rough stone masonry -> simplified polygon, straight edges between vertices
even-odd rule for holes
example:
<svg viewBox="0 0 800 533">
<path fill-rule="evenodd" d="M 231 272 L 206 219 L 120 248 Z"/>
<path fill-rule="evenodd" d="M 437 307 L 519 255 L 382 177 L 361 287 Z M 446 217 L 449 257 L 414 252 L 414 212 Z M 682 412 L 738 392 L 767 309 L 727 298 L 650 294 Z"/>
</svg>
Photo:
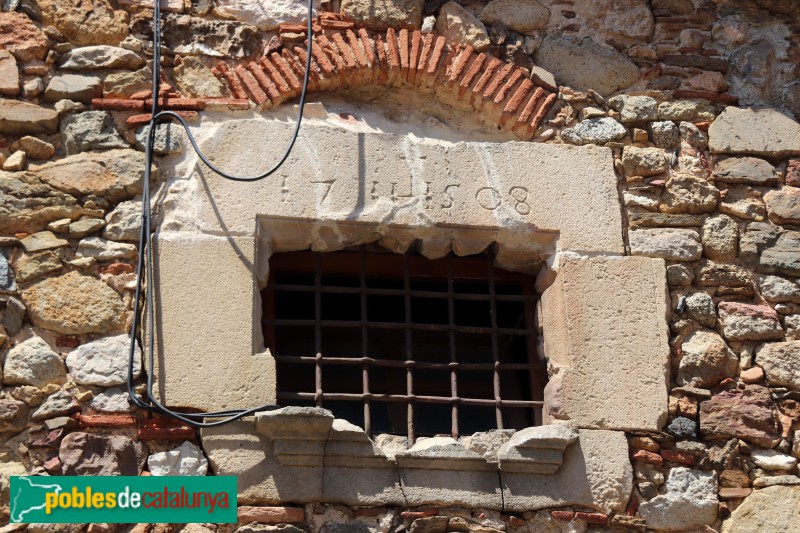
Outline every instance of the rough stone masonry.
<svg viewBox="0 0 800 533">
<path fill-rule="evenodd" d="M 167 371 L 157 392 L 177 405 L 209 409 L 248 406 L 275 400 L 275 365 L 260 332 L 259 290 L 265 284 L 271 254 L 286 250 L 333 250 L 370 241 L 402 254 L 414 241 L 425 256 L 468 255 L 495 246 L 498 265 L 538 275 L 540 348 L 551 375 L 545 391 L 545 426 L 405 442 L 395 435 L 367 436 L 362 429 L 319 409 L 286 408 L 204 432 L 133 408 L 125 391 L 128 329 L 132 320 L 147 123 L 154 96 L 187 119 L 203 150 L 228 171 L 250 173 L 264 168 L 284 145 L 296 114 L 306 52 L 304 0 L 164 0 L 163 93 L 152 96 L 152 3 L 144 0 L 5 0 L 0 13 L 0 526 L 2 532 L 308 533 L 346 531 L 392 533 L 624 531 L 786 532 L 800 527 L 800 2 L 763 0 L 455 0 L 315 0 L 310 97 L 298 146 L 277 179 L 248 186 L 224 182 L 199 163 L 179 126 L 157 128 L 154 201 L 161 304 L 158 369 L 144 368 L 137 353 L 135 375 L 139 391 L 148 372 Z M 8 525 L 8 476 L 21 475 L 240 475 L 238 524 Z"/>
</svg>

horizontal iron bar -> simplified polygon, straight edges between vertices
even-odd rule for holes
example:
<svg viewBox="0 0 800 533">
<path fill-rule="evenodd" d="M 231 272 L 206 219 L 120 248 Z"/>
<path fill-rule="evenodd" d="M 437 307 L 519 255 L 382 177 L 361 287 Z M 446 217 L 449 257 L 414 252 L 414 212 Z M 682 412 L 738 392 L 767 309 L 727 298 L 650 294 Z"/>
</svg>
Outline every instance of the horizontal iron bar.
<svg viewBox="0 0 800 533">
<path fill-rule="evenodd" d="M 434 363 L 410 360 L 398 360 L 378 359 L 366 357 L 295 356 L 285 355 L 275 355 L 276 362 L 289 363 L 303 363 L 314 364 L 318 362 L 331 365 L 352 365 L 357 366 L 366 364 L 378 367 L 396 367 L 401 368 L 410 367 L 415 368 L 449 370 L 453 369 L 464 370 L 493 370 L 496 366 L 499 371 L 508 370 L 528 370 L 538 368 L 545 368 L 545 364 L 517 363 L 461 363 L 457 362 L 439 363 Z"/>
<path fill-rule="evenodd" d="M 544 401 L 506 400 L 431 396 L 415 395 L 400 395 L 369 393 L 330 393 L 322 392 L 322 400 L 346 400 L 353 401 L 372 400 L 392 402 L 411 402 L 445 404 L 454 404 L 481 406 L 522 407 L 540 407 L 544 405 Z M 278 399 L 295 400 L 313 400 L 317 398 L 316 393 L 302 392 L 279 392 L 277 395 Z"/>
<path fill-rule="evenodd" d="M 365 288 L 322 285 L 320 289 L 322 293 L 343 294 L 359 294 L 364 293 L 368 295 L 383 296 L 404 296 L 407 292 L 403 289 Z M 296 292 L 315 292 L 315 287 L 311 285 L 302 285 L 277 283 L 269 285 L 277 291 Z M 539 299 L 539 295 L 495 295 L 494 299 L 498 301 L 520 302 L 535 301 Z M 410 290 L 409 295 L 413 297 L 444 299 L 451 297 L 447 292 Z M 488 301 L 493 297 L 489 294 L 461 293 L 454 292 L 452 299 L 459 300 Z"/>
<path fill-rule="evenodd" d="M 440 324 L 427 324 L 396 322 L 383 322 L 356 320 L 351 321 L 343 320 L 325 320 L 317 321 L 313 319 L 272 319 L 266 318 L 262 320 L 262 325 L 287 326 L 316 326 L 340 328 L 358 328 L 365 327 L 377 329 L 387 329 L 444 332 L 453 331 L 463 333 L 488 334 L 495 332 L 499 335 L 527 336 L 531 333 L 526 329 L 502 328 Z"/>
</svg>

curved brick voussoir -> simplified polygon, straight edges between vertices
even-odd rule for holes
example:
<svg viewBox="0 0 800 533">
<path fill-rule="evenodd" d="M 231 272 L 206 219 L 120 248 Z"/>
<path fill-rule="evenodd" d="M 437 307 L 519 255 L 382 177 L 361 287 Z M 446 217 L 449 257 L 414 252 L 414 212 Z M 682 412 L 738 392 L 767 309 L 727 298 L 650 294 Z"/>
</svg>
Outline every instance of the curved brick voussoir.
<svg viewBox="0 0 800 533">
<path fill-rule="evenodd" d="M 322 24 L 321 33 L 314 34 L 308 92 L 340 91 L 368 87 L 388 87 L 409 88 L 434 95 L 440 102 L 471 107 L 486 120 L 526 141 L 533 138 L 555 102 L 556 95 L 532 81 L 526 70 L 474 50 L 471 46 L 460 47 L 448 42 L 445 37 L 430 33 L 424 35 L 417 31 L 388 29 L 384 34 L 373 34 L 349 23 L 341 27 Z M 300 96 L 307 57 L 307 42 L 285 43 L 281 50 L 268 53 L 258 61 L 239 64 L 220 63 L 212 70 L 237 99 L 248 99 L 265 110 Z M 305 33 L 305 26 L 289 25 L 282 32 Z"/>
</svg>

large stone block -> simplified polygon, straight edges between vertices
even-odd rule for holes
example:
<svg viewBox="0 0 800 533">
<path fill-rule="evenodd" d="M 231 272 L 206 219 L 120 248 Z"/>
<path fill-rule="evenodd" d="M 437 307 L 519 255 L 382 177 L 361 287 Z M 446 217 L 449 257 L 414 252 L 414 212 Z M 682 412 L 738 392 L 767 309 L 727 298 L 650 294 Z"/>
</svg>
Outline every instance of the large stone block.
<svg viewBox="0 0 800 533">
<path fill-rule="evenodd" d="M 597 257 L 568 261 L 562 266 L 554 283 L 542 296 L 544 346 L 550 369 L 550 380 L 545 390 L 545 419 L 562 420 L 572 426 L 585 428 L 659 431 L 666 421 L 669 353 L 667 322 L 668 304 L 665 267 L 663 260 L 638 257 Z"/>
<path fill-rule="evenodd" d="M 753 155 L 771 158 L 781 158 L 800 155 L 800 124 L 776 110 L 769 108 L 745 108 L 727 107 L 709 127 L 709 148 L 712 153 Z"/>
<path fill-rule="evenodd" d="M 260 325 L 254 319 L 259 301 L 253 273 L 254 243 L 252 238 L 201 236 L 164 233 L 154 241 L 158 259 L 155 274 L 158 302 L 156 331 L 159 340 L 156 375 L 159 397 L 168 405 L 212 410 L 252 407 L 275 402 L 275 364 L 271 355 L 264 351 Z"/>
<path fill-rule="evenodd" d="M 515 143 L 448 142 L 393 134 L 362 133 L 308 124 L 303 126 L 295 149 L 281 170 L 271 178 L 251 183 L 231 182 L 211 173 L 192 156 L 177 171 L 186 174 L 194 171 L 203 185 L 197 188 L 196 202 L 200 205 L 201 229 L 254 234 L 256 217 L 277 217 L 323 221 L 337 233 L 337 221 L 372 223 L 384 227 L 391 225 L 417 228 L 477 226 L 485 230 L 505 230 L 508 234 L 498 239 L 511 241 L 513 246 L 526 246 L 536 233 L 559 233 L 559 249 L 596 253 L 622 254 L 622 237 L 619 201 L 610 149 L 600 147 Z M 271 120 L 240 120 L 211 123 L 202 133 L 201 147 L 210 160 L 226 171 L 240 175 L 253 175 L 264 170 L 265 163 L 261 157 L 242 157 L 242 154 L 281 153 L 291 133 L 292 124 Z M 214 201 L 206 200 L 207 191 Z"/>
<path fill-rule="evenodd" d="M 576 442 L 567 446 L 563 458 L 563 463 L 554 474 L 541 474 L 508 472 L 501 463 L 500 472 L 503 495 L 504 511 L 515 512 L 567 505 L 583 505 L 605 512 L 624 509 L 632 490 L 632 469 L 628 456 L 627 442 L 624 433 L 615 431 L 579 430 Z"/>
</svg>

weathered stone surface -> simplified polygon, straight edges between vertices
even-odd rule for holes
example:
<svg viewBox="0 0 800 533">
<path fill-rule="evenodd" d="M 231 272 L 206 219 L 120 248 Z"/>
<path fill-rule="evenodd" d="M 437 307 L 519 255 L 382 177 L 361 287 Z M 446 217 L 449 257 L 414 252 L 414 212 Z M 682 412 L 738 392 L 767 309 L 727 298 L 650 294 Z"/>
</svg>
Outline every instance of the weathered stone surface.
<svg viewBox="0 0 800 533">
<path fill-rule="evenodd" d="M 786 340 L 800 340 L 800 314 L 793 314 L 785 317 L 784 320 L 784 326 L 786 333 Z"/>
<path fill-rule="evenodd" d="M 127 383 L 128 368 L 130 345 L 129 335 L 123 334 L 117 336 L 103 338 L 81 345 L 67 355 L 66 364 L 73 379 L 77 384 L 108 387 Z M 140 375 L 142 366 L 141 351 L 137 344 L 134 353 L 133 375 L 135 379 Z"/>
<path fill-rule="evenodd" d="M 472 45 L 478 52 L 486 49 L 490 44 L 489 37 L 483 23 L 471 13 L 456 3 L 451 1 L 442 6 L 439 11 L 435 26 L 436 33 L 445 37 L 450 42 L 461 46 Z"/>
<path fill-rule="evenodd" d="M 773 165 L 762 159 L 751 157 L 731 157 L 720 161 L 714 166 L 713 178 L 717 181 L 728 183 L 741 183 L 755 185 L 776 185 L 779 181 Z"/>
<path fill-rule="evenodd" d="M 166 155 L 180 153 L 183 149 L 183 127 L 176 123 L 169 123 L 165 124 L 159 124 L 156 128 L 156 134 L 153 146 L 154 152 L 158 155 Z M 136 148 L 144 152 L 149 131 L 149 125 L 140 129 L 136 136 Z"/>
<path fill-rule="evenodd" d="M 75 222 L 72 222 L 69 226 L 69 233 L 71 238 L 76 238 L 80 239 L 94 233 L 98 232 L 105 225 L 105 221 L 103 219 L 91 218 L 83 218 Z"/>
<path fill-rule="evenodd" d="M 789 486 L 800 485 L 800 478 L 796 475 L 784 474 L 782 475 L 765 475 L 756 477 L 752 482 L 752 486 L 755 488 L 760 488 L 781 485 L 785 485 Z"/>
<path fill-rule="evenodd" d="M 746 232 L 740 237 L 740 256 L 747 265 L 756 266 L 762 253 L 769 248 L 775 246 L 781 235 L 781 229 L 767 223 L 754 222 L 747 225 Z"/>
<path fill-rule="evenodd" d="M 759 192 L 749 187 L 743 186 L 736 186 L 727 188 L 725 196 L 721 200 L 719 204 L 719 211 L 745 220 L 762 221 L 766 220 L 766 209 Z"/>
<path fill-rule="evenodd" d="M 545 425 L 541 426 L 526 428 L 515 433 L 510 440 L 500 447 L 496 456 L 501 471 L 538 474 L 555 474 L 563 462 L 565 449 L 576 441 L 579 435 L 577 430 L 561 425 Z"/>
<path fill-rule="evenodd" d="M 772 108 L 747 108 L 727 107 L 709 127 L 709 148 L 712 153 L 737 154 L 760 156 L 770 158 L 782 158 L 800 155 L 800 124 Z"/>
<path fill-rule="evenodd" d="M 55 147 L 50 143 L 31 136 L 25 136 L 20 139 L 19 142 L 20 147 L 24 150 L 28 158 L 32 160 L 46 160 L 51 158 L 55 153 Z"/>
<path fill-rule="evenodd" d="M 142 210 L 141 201 L 133 200 L 119 203 L 111 212 L 106 215 L 106 224 L 103 230 L 103 238 L 115 241 L 138 241 L 141 226 Z"/>
<path fill-rule="evenodd" d="M 725 263 L 717 263 L 707 260 L 702 262 L 697 273 L 699 285 L 705 287 L 717 287 L 721 286 L 734 287 L 752 287 L 752 282 L 751 277 L 747 270 L 739 266 Z"/>
<path fill-rule="evenodd" d="M 669 355 L 665 317 L 668 309 L 664 268 L 662 260 L 635 257 L 619 258 L 598 258 L 570 261 L 563 265 L 554 284 L 542 295 L 544 336 L 544 349 L 551 367 L 550 380 L 545 389 L 545 418 L 583 427 L 623 429 L 660 430 L 667 417 L 667 363 Z M 581 318 L 566 324 L 563 319 L 564 313 Z M 625 321 L 620 320 L 617 309 L 628 309 Z M 633 373 L 641 378 L 635 381 L 626 378 Z M 603 402 L 594 401 L 600 397 L 605 398 Z M 617 369 L 611 374 L 609 368 Z"/>
<path fill-rule="evenodd" d="M 23 303 L 15 297 L 9 297 L 3 317 L 2 321 L 2 325 L 6 330 L 9 335 L 15 335 L 20 331 L 25 314 L 27 310 Z"/>
<path fill-rule="evenodd" d="M 22 12 L 0 12 L 0 48 L 7 50 L 20 61 L 41 60 L 45 58 L 48 50 L 48 40 L 44 33 Z"/>
<path fill-rule="evenodd" d="M 103 86 L 103 95 L 107 98 L 123 98 L 144 90 L 152 90 L 152 71 L 149 65 L 138 70 L 115 72 L 106 76 Z"/>
<path fill-rule="evenodd" d="M 31 419 L 35 421 L 41 421 L 57 417 L 65 416 L 80 411 L 80 405 L 76 399 L 65 390 L 58 390 L 47 398 L 42 405 L 37 408 L 31 416 Z"/>
<path fill-rule="evenodd" d="M 800 285 L 787 279 L 775 276 L 767 275 L 763 275 L 759 277 L 759 287 L 764 298 L 770 302 L 793 302 L 800 303 Z"/>
<path fill-rule="evenodd" d="M 0 134 L 11 135 L 20 135 L 44 133 L 53 133 L 57 131 L 59 122 L 58 115 L 54 110 L 49 109 L 25 102 L 8 99 L 0 99 Z"/>
<path fill-rule="evenodd" d="M 306 19 L 308 11 L 306 1 L 288 0 L 216 0 L 214 12 L 223 18 L 230 18 L 256 27 L 261 30 L 273 30 L 283 23 L 299 23 Z M 320 1 L 315 1 L 313 14 L 317 15 L 316 8 Z M 342 4 L 342 13 L 347 13 L 344 9 Z"/>
<path fill-rule="evenodd" d="M 698 101 L 688 100 L 669 100 L 658 104 L 658 118 L 663 120 L 690 121 L 695 118 L 701 105 Z"/>
<path fill-rule="evenodd" d="M 735 509 L 729 519 L 723 523 L 722 533 L 751 533 L 757 531 L 761 533 L 783 533 L 794 530 L 800 529 L 800 486 L 774 486 L 755 491 L 739 506 Z"/>
<path fill-rule="evenodd" d="M 705 220 L 702 231 L 702 240 L 705 256 L 712 260 L 725 261 L 729 261 L 735 258 L 737 254 L 738 234 L 738 224 L 731 218 L 723 214 L 710 217 Z"/>
<path fill-rule="evenodd" d="M 57 0 L 35 0 L 41 10 L 44 24 L 55 27 L 71 42 L 79 46 L 94 45 L 116 45 L 128 35 L 128 14 L 121 10 L 114 10 L 111 3 L 107 0 L 90 0 L 80 3 Z"/>
<path fill-rule="evenodd" d="M 685 227 L 698 228 L 703 226 L 703 217 L 693 215 L 644 212 L 642 213 L 628 213 L 629 225 L 631 229 L 635 229 L 651 227 Z"/>
<path fill-rule="evenodd" d="M 775 471 L 792 470 L 797 463 L 798 459 L 789 455 L 784 454 L 772 449 L 753 449 L 751 452 L 751 458 L 756 465 L 764 470 Z"/>
<path fill-rule="evenodd" d="M 173 72 L 177 88 L 183 95 L 193 97 L 228 97 L 228 88 L 215 77 L 208 66 L 199 59 L 191 56 L 182 59 L 181 64 L 176 67 Z"/>
<path fill-rule="evenodd" d="M 706 440 L 714 440 L 724 438 L 738 438 L 759 446 L 771 448 L 779 442 L 780 438 L 774 413 L 774 404 L 767 388 L 755 385 L 748 385 L 743 389 L 734 389 L 726 390 L 712 396 L 710 400 L 700 402 L 700 432 Z"/>
<path fill-rule="evenodd" d="M 185 441 L 178 447 L 172 450 L 153 454 L 148 457 L 147 462 L 150 473 L 154 476 L 206 476 L 208 468 L 208 462 L 200 448 L 190 442 Z"/>
<path fill-rule="evenodd" d="M 88 237 L 81 240 L 78 246 L 76 255 L 80 257 L 92 257 L 102 261 L 107 260 L 136 258 L 138 252 L 137 247 L 132 244 L 110 241 L 97 237 Z"/>
<path fill-rule="evenodd" d="M 680 467 L 674 467 L 669 472 L 665 484 L 660 491 L 660 495 L 640 505 L 639 510 L 640 515 L 646 520 L 648 529 L 674 531 L 684 531 L 712 524 L 716 521 L 718 508 L 716 472 L 706 472 Z"/>
<path fill-rule="evenodd" d="M 764 369 L 769 385 L 775 387 L 786 387 L 791 389 L 800 390 L 800 341 L 793 341 L 763 344 L 757 351 L 756 360 Z"/>
<path fill-rule="evenodd" d="M 702 246 L 700 242 L 700 237 L 697 231 L 690 229 L 654 228 L 652 229 L 640 229 L 629 232 L 629 237 L 632 255 L 646 256 L 678 261 L 693 261 L 699 259 L 702 253 Z"/>
<path fill-rule="evenodd" d="M 671 421 L 666 428 L 666 431 L 678 439 L 696 439 L 697 437 L 698 424 L 693 420 L 684 416 L 678 416 Z"/>
<path fill-rule="evenodd" d="M 39 282 L 23 291 L 23 299 L 27 307 L 34 325 L 65 334 L 108 333 L 117 331 L 124 327 L 124 306 L 118 294 L 106 284 L 92 277 L 83 275 L 73 271 L 58 277 L 49 278 Z"/>
<path fill-rule="evenodd" d="M 681 345 L 682 356 L 680 359 L 677 380 L 678 385 L 687 385 L 703 388 L 711 388 L 726 378 L 735 377 L 738 366 L 738 356 L 734 354 L 719 335 L 711 331 L 701 330 L 690 333 Z"/>
<path fill-rule="evenodd" d="M 703 150 L 707 148 L 708 140 L 707 135 L 695 125 L 690 122 L 685 122 L 680 122 L 679 128 L 681 139 L 693 147 Z M 661 108 L 659 105 L 659 113 Z"/>
<path fill-rule="evenodd" d="M 791 276 L 800 276 L 800 232 L 794 231 L 786 231 L 779 236 L 772 246 L 765 246 L 762 253 L 758 257 L 758 268 L 760 272 L 780 274 Z"/>
<path fill-rule="evenodd" d="M 383 2 L 376 2 L 368 0 L 344 0 L 341 4 L 341 12 L 348 20 L 352 20 L 373 30 L 385 30 L 390 27 L 397 28 L 417 29 L 421 27 L 424 8 L 424 0 L 391 0 Z"/>
<path fill-rule="evenodd" d="M 77 196 L 93 195 L 100 196 L 112 202 L 130 198 L 142 192 L 142 185 L 145 163 L 145 154 L 130 149 L 112 150 L 100 153 L 82 153 L 41 165 L 29 167 L 41 180 L 55 188 Z"/>
<path fill-rule="evenodd" d="M 60 67 L 63 70 L 82 70 L 119 69 L 135 70 L 144 66 L 145 60 L 135 52 L 122 48 L 105 45 L 98 45 L 72 49 L 63 55 Z"/>
<path fill-rule="evenodd" d="M 647 121 L 652 121 L 657 119 L 657 103 L 654 98 L 646 96 L 637 96 L 619 95 L 609 99 L 609 105 L 614 109 L 620 112 L 620 120 L 624 123 Z"/>
<path fill-rule="evenodd" d="M 118 148 L 129 148 L 129 144 L 125 141 L 117 131 L 112 118 L 110 114 L 104 111 L 85 111 L 87 112 L 72 114 L 62 120 L 61 125 L 67 155 L 72 155 L 93 150 L 100 150 Z"/>
<path fill-rule="evenodd" d="M 719 191 L 706 180 L 689 175 L 681 174 L 674 174 L 667 180 L 665 191 L 661 198 L 660 211 L 670 213 L 687 213 L 698 214 L 714 211 L 719 197 Z"/>
<path fill-rule="evenodd" d="M 725 337 L 730 340 L 783 340 L 783 334 L 778 315 L 771 307 L 763 305 L 753 305 L 734 302 L 720 302 L 719 307 L 720 320 Z"/>
<path fill-rule="evenodd" d="M 90 404 L 92 408 L 100 412 L 115 413 L 125 413 L 130 412 L 133 408 L 129 401 L 129 396 L 126 390 L 119 387 L 111 387 L 96 393 Z"/>
<path fill-rule="evenodd" d="M 777 224 L 800 224 L 800 188 L 794 187 L 784 187 L 778 190 L 773 190 L 768 192 L 764 195 L 764 199 L 770 220 Z"/>
<path fill-rule="evenodd" d="M 63 268 L 61 261 L 57 255 L 50 251 L 43 252 L 30 255 L 25 255 L 18 259 L 16 265 L 16 271 L 17 279 L 22 282 L 29 282 L 48 274 L 59 271 Z"/>
<path fill-rule="evenodd" d="M 121 435 L 113 435 L 105 436 L 80 432 L 69 433 L 62 441 L 59 450 L 59 458 L 61 462 L 64 475 L 117 475 L 138 476 L 142 470 L 146 457 L 146 449 L 143 444 Z"/>
<path fill-rule="evenodd" d="M 176 54 L 199 55 L 222 57 L 245 57 L 256 53 L 260 53 L 263 48 L 257 28 L 252 25 L 238 21 L 218 20 L 208 20 L 197 17 L 170 13 L 163 17 L 165 26 L 170 28 L 170 32 L 165 32 L 164 39 L 164 44 Z M 132 22 L 131 32 L 152 35 L 152 22 L 150 18 L 144 17 Z M 268 0 L 258 0 L 266 5 Z"/>
<path fill-rule="evenodd" d="M 0 172 L 0 232 L 6 233 L 27 232 L 35 232 L 44 228 L 49 222 L 60 219 L 77 217 L 80 211 L 75 198 L 59 191 L 42 182 L 37 176 L 28 172 L 22 173 L 14 173 Z"/>
<path fill-rule="evenodd" d="M 588 506 L 606 513 L 613 509 L 624 509 L 633 485 L 632 470 L 627 451 L 627 443 L 622 432 L 589 430 L 581 429 L 577 441 L 566 448 L 563 463 L 556 474 L 524 474 L 501 471 L 501 483 L 503 487 L 503 503 L 506 511 L 521 511 L 573 504 Z"/>
<path fill-rule="evenodd" d="M 493 0 L 484 7 L 479 16 L 480 20 L 489 25 L 499 22 L 515 32 L 526 33 L 546 27 L 550 14 L 550 10 L 536 0 Z"/>
<path fill-rule="evenodd" d="M 626 146 L 623 150 L 622 162 L 625 169 L 625 173 L 630 176 L 647 176 L 659 174 L 667 171 L 668 166 L 664 151 L 658 148 L 641 148 L 633 146 Z"/>
<path fill-rule="evenodd" d="M 103 83 L 101 79 L 95 76 L 76 74 L 65 74 L 52 78 L 45 89 L 44 96 L 45 101 L 54 102 L 64 99 L 66 99 L 90 104 L 92 99 L 102 97 L 103 93 Z"/>
<path fill-rule="evenodd" d="M 497 457 L 497 452 L 511 437 L 516 431 L 507 429 L 505 430 L 491 430 L 483 432 L 478 432 L 468 436 L 460 437 L 459 442 L 470 450 L 480 454 L 488 461 L 495 461 Z"/>
<path fill-rule="evenodd" d="M 28 236 L 20 241 L 26 251 L 30 253 L 45 250 L 54 249 L 66 246 L 70 243 L 67 240 L 56 237 L 51 231 L 41 231 Z"/>
<path fill-rule="evenodd" d="M 20 85 L 19 70 L 16 59 L 9 51 L 0 48 L 0 95 L 13 97 L 20 93 Z"/>
<path fill-rule="evenodd" d="M 2 166 L 2 170 L 7 171 L 17 171 L 24 170 L 26 165 L 27 159 L 26 155 L 24 151 L 19 150 L 15 152 L 6 159 Z"/>
<path fill-rule="evenodd" d="M 14 272 L 4 252 L 0 251 L 0 290 L 5 291 L 16 291 L 16 284 Z"/>
<path fill-rule="evenodd" d="M 569 143 L 578 145 L 593 144 L 603 144 L 622 139 L 627 135 L 627 131 L 625 127 L 617 121 L 609 117 L 602 117 L 600 118 L 591 118 L 582 121 L 574 127 L 565 129 L 561 133 L 561 138 Z"/>
<path fill-rule="evenodd" d="M 535 62 L 554 74 L 560 83 L 579 89 L 593 89 L 605 96 L 609 95 L 636 82 L 640 76 L 639 69 L 628 59 L 614 50 L 601 45 L 588 37 L 583 38 L 551 34 L 544 40 L 535 57 Z"/>
<path fill-rule="evenodd" d="M 648 123 L 648 130 L 652 141 L 657 147 L 665 149 L 674 149 L 680 144 L 681 136 L 679 129 L 672 121 L 658 121 Z"/>
<path fill-rule="evenodd" d="M 27 406 L 23 403 L 10 398 L 0 399 L 0 433 L 5 432 L 20 431 L 26 427 L 28 410 Z"/>
<path fill-rule="evenodd" d="M 66 371 L 62 358 L 50 348 L 49 344 L 39 337 L 32 337 L 11 349 L 6 356 L 5 364 L 3 369 L 4 381 L 5 385 L 31 385 L 37 387 L 42 387 L 50 383 L 64 383 L 66 379 Z"/>
</svg>

